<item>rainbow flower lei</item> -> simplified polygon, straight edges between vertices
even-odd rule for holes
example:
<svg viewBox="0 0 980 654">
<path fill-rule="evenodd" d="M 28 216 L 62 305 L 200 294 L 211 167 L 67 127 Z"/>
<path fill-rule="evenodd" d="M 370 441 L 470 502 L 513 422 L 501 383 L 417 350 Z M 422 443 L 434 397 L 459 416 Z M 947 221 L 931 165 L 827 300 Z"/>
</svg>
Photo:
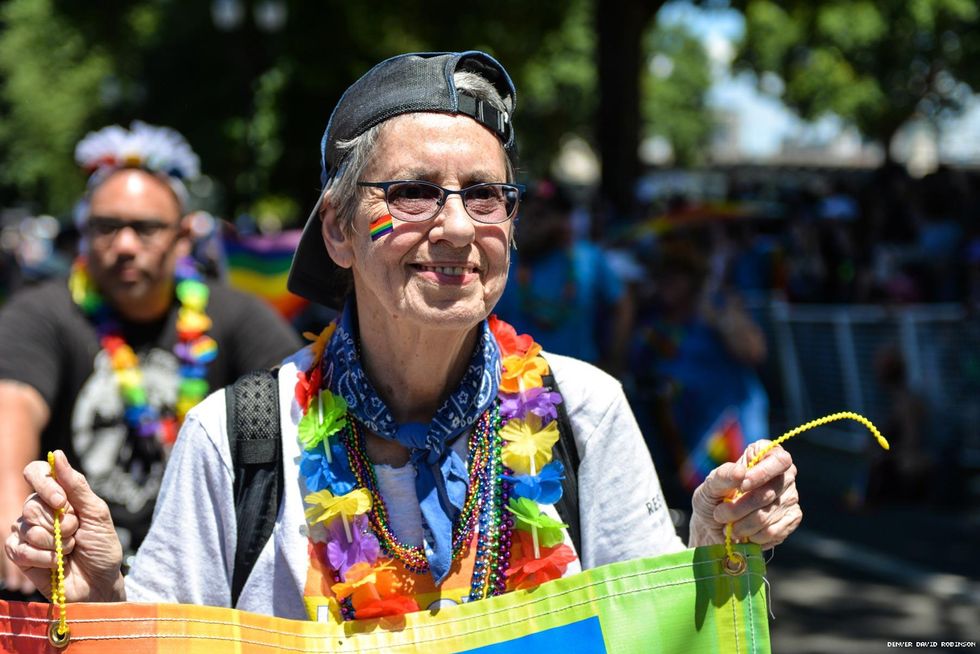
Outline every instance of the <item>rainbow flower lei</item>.
<svg viewBox="0 0 980 654">
<path fill-rule="evenodd" d="M 488 321 L 502 355 L 502 376 L 496 403 L 478 420 L 469 438 L 470 485 L 464 507 L 454 529 L 454 558 L 476 540 L 477 552 L 469 601 L 500 594 L 509 590 L 529 588 L 562 576 L 576 555 L 564 541 L 564 524 L 543 513 L 540 505 L 553 504 L 561 498 L 563 471 L 561 462 L 552 460 L 552 450 L 559 437 L 556 405 L 562 398 L 544 387 L 542 377 L 549 372 L 539 344 L 494 316 Z M 343 398 L 323 388 L 323 355 L 337 325 L 331 322 L 318 336 L 306 334 L 312 341 L 312 363 L 306 371 L 298 371 L 295 396 L 303 414 L 298 424 L 298 438 L 301 448 L 300 473 L 308 493 L 304 498 L 311 554 L 333 571 L 334 581 L 331 587 L 344 619 L 364 619 L 419 611 L 416 601 L 405 593 L 392 561 L 400 560 L 408 571 L 422 573 L 428 568 L 418 549 L 398 544 L 391 532 L 383 500 L 378 495 L 372 467 L 363 451 L 363 440 Z"/>
<path fill-rule="evenodd" d="M 209 291 L 190 260 L 182 260 L 177 263 L 175 292 L 180 304 L 176 326 L 178 339 L 173 351 L 180 364 L 180 378 L 174 416 L 161 416 L 159 409 L 149 406 L 137 355 L 122 337 L 118 322 L 111 307 L 104 302 L 88 272 L 86 258 L 78 257 L 73 264 L 68 284 L 73 300 L 95 323 L 101 346 L 108 354 L 125 407 L 124 421 L 139 437 L 148 438 L 156 437 L 162 443 L 173 444 L 186 413 L 206 396 L 210 386 L 206 379 L 207 366 L 217 357 L 217 342 L 205 333 L 213 326 L 205 311 L 209 298 Z"/>
</svg>

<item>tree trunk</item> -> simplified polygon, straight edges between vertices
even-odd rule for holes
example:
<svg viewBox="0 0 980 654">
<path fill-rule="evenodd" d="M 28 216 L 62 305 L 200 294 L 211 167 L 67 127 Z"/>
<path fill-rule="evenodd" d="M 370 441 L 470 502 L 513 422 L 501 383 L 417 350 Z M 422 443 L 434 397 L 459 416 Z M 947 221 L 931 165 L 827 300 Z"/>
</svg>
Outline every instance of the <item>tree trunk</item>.
<svg viewBox="0 0 980 654">
<path fill-rule="evenodd" d="M 600 202 L 605 214 L 602 222 L 631 217 L 636 209 L 634 187 L 641 171 L 638 153 L 640 138 L 640 84 L 643 61 L 642 37 L 649 21 L 663 4 L 664 0 L 612 0 L 595 3 L 597 38 L 597 64 L 599 97 L 596 132 L 602 169 L 600 191 Z M 600 232 L 604 226 L 600 223 L 597 227 Z"/>
</svg>

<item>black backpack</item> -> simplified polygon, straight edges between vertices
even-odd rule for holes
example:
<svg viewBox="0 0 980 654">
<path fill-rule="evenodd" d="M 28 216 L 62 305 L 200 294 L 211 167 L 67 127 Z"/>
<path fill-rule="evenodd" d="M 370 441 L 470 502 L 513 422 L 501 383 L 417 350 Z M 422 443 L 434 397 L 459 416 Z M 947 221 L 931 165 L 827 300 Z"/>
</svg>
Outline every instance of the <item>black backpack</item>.
<svg viewBox="0 0 980 654">
<path fill-rule="evenodd" d="M 278 368 L 250 372 L 236 380 L 226 391 L 227 430 L 234 474 L 234 493 L 238 535 L 232 582 L 232 607 L 236 606 L 243 587 L 273 529 L 282 499 L 284 486 L 281 441 L 278 382 Z M 565 403 L 557 404 L 559 437 L 554 449 L 554 457 L 564 465 L 563 495 L 555 507 L 560 517 L 569 527 L 569 533 L 577 552 L 581 552 L 581 537 L 578 507 L 577 473 L 580 461 Z M 543 376 L 544 386 L 557 393 L 559 387 L 551 374 Z"/>
</svg>

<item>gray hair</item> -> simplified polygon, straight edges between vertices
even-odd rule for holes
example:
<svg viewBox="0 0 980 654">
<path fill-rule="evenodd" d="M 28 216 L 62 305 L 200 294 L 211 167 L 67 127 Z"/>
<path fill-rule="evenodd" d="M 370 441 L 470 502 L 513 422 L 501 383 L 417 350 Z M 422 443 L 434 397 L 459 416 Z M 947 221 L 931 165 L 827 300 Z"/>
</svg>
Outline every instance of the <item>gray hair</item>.
<svg viewBox="0 0 980 654">
<path fill-rule="evenodd" d="M 357 182 L 372 159 L 377 140 L 385 121 L 370 128 L 353 139 L 338 142 L 337 147 L 343 154 L 339 172 L 328 182 L 324 191 L 331 191 L 331 204 L 336 210 L 340 227 L 348 236 L 352 233 L 357 204 L 360 198 Z M 477 73 L 466 71 L 459 71 L 454 74 L 454 83 L 458 91 L 466 93 L 493 106 L 497 110 L 512 115 L 513 109 L 511 99 L 504 100 L 491 82 Z M 515 177 L 515 169 L 509 152 L 506 161 L 508 182 L 513 182 Z"/>
</svg>

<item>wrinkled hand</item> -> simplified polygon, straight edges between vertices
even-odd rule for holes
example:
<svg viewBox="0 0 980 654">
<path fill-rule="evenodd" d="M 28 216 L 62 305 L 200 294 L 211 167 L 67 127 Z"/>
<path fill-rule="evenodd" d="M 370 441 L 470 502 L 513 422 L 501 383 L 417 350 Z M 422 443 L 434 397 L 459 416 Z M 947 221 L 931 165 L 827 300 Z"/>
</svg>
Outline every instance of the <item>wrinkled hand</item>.
<svg viewBox="0 0 980 654">
<path fill-rule="evenodd" d="M 761 440 L 751 444 L 738 462 L 724 464 L 713 470 L 693 494 L 690 545 L 695 546 L 725 543 L 724 528 L 729 523 L 733 523 L 732 537 L 736 541 L 757 543 L 767 550 L 783 542 L 800 524 L 802 516 L 796 482 L 797 470 L 789 453 L 779 446 L 772 449 L 751 469 L 745 464 L 770 442 Z M 736 491 L 742 491 L 742 495 L 730 503 L 725 500 L 734 496 Z"/>
<path fill-rule="evenodd" d="M 56 566 L 54 534 L 54 513 L 57 508 L 66 508 L 61 523 L 64 564 L 65 594 L 67 601 L 123 601 L 125 594 L 121 572 L 122 548 L 114 529 L 107 504 L 93 492 L 83 474 L 73 469 L 62 452 L 58 450 L 55 454 L 56 479 L 51 477 L 48 462 L 34 461 L 25 468 L 24 477 L 36 492 L 25 502 L 22 516 L 18 519 L 5 543 L 6 555 L 46 597 L 51 598 L 50 570 Z"/>
</svg>

